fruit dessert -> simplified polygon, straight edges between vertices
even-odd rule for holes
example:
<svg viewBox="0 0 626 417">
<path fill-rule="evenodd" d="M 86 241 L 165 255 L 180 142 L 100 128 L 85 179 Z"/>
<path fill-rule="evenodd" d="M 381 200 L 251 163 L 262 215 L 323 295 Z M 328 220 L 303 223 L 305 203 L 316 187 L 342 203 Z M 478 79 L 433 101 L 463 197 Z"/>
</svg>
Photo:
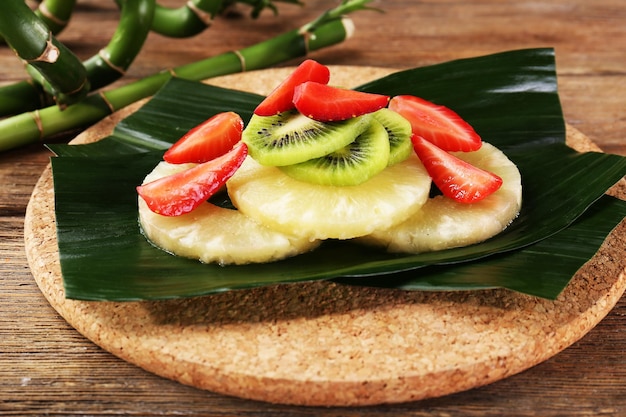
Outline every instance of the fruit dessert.
<svg viewBox="0 0 626 417">
<path fill-rule="evenodd" d="M 214 116 L 190 131 L 165 152 L 163 159 L 138 187 L 140 226 L 148 240 L 165 251 L 209 263 L 236 264 L 271 262 L 313 250 L 325 239 L 350 239 L 361 244 L 378 246 L 392 252 L 417 253 L 478 243 L 500 233 L 515 219 L 521 206 L 521 178 L 516 166 L 498 149 L 482 140 L 470 125 L 451 110 L 414 96 L 402 95 L 392 97 L 330 86 L 330 69 L 312 60 L 306 60 L 258 105 L 246 126 L 237 113 L 224 112 Z M 231 202 L 233 207 L 214 204 L 212 200 L 220 195 Z"/>
</svg>

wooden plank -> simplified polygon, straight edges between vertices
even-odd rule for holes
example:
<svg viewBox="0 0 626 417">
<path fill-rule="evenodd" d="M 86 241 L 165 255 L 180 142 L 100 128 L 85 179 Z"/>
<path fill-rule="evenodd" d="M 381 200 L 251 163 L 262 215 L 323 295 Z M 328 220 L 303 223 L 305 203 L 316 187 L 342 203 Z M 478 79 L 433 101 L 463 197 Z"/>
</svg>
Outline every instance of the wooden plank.
<svg viewBox="0 0 626 417">
<path fill-rule="evenodd" d="M 626 363 L 622 357 L 626 347 L 624 332 L 626 301 L 623 297 L 611 313 L 584 338 L 555 357 L 523 373 L 485 387 L 447 397 L 394 406 L 340 409 L 294 408 L 240 400 L 194 389 L 154 376 L 108 354 L 75 332 L 44 300 L 27 267 L 23 244 L 23 216 L 31 191 L 47 162 L 49 154 L 38 145 L 0 155 L 0 414 L 26 416 L 49 414 L 66 415 L 223 415 L 380 416 L 430 416 L 571 415 L 582 416 L 626 414 Z M 444 1 L 391 0 L 372 3 L 387 13 L 361 12 L 352 16 L 357 28 L 354 38 L 342 45 L 315 53 L 314 57 L 327 64 L 380 66 L 402 68 L 437 63 L 447 60 L 524 47 L 555 46 L 565 119 L 601 146 L 604 150 L 626 155 L 626 125 L 624 96 L 626 51 L 618 45 L 626 45 L 626 11 L 621 0 L 561 0 L 526 2 L 492 0 Z M 256 23 L 246 17 L 217 21 L 209 31 L 188 40 L 171 40 L 153 34 L 128 73 L 128 81 L 162 69 L 242 47 L 302 23 L 337 2 L 329 0 L 307 1 L 304 8 L 278 3 L 281 13 L 277 18 L 266 12 Z M 115 29 L 118 14 L 113 1 L 81 0 L 72 21 L 60 38 L 86 59 L 104 46 Z M 0 48 L 0 84 L 22 79 L 24 73 L 22 65 L 7 48 Z M 182 5 L 179 0 L 166 0 L 162 5 Z"/>
</svg>

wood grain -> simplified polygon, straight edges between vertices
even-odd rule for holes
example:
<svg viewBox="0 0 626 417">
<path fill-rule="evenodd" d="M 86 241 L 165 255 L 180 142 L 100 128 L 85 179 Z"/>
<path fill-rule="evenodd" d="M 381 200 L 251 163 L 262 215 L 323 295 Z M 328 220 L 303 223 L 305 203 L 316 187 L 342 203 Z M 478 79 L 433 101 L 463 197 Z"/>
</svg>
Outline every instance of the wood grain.
<svg viewBox="0 0 626 417">
<path fill-rule="evenodd" d="M 579 342 L 547 361 L 523 373 L 481 388 L 440 398 L 399 405 L 343 409 L 296 408 L 248 401 L 205 392 L 154 376 L 107 353 L 81 336 L 51 308 L 37 287 L 28 268 L 23 245 L 24 213 L 32 190 L 51 154 L 39 145 L 33 146 L 0 154 L 0 335 L 0 414 L 24 416 L 41 415 L 234 415 L 367 416 L 371 415 L 418 416 L 535 416 L 589 416 L 626 414 L 626 336 L 622 329 L 626 321 L 626 302 L 623 297 L 609 315 Z M 363 12 L 353 16 L 358 31 L 347 43 L 315 53 L 314 58 L 329 64 L 358 65 L 404 68 L 517 48 L 552 46 L 556 48 L 560 90 L 565 119 L 606 151 L 626 155 L 626 126 L 625 107 L 626 74 L 624 70 L 626 35 L 625 26 L 626 10 L 620 0 L 518 2 L 510 0 L 431 1 L 391 0 L 372 3 L 387 13 Z M 189 40 L 171 40 L 153 34 L 123 82 L 230 49 L 236 49 L 299 25 L 337 2 L 329 0 L 310 0 L 304 8 L 281 4 L 278 18 L 265 13 L 256 23 L 245 17 L 217 21 L 209 31 Z M 115 28 L 117 13 L 113 2 L 81 1 L 72 22 L 60 38 L 85 58 L 97 52 L 107 41 Z M 7 48 L 0 49 L 0 84 L 24 78 L 23 66 Z M 162 4 L 182 4 L 171 0 Z"/>
</svg>

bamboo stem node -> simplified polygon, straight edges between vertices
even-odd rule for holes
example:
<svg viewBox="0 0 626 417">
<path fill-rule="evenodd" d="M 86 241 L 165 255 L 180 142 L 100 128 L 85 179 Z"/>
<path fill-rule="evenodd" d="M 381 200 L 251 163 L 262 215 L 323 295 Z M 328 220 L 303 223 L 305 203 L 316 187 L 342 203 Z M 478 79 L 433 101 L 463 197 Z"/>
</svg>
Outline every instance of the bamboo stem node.
<svg viewBox="0 0 626 417">
<path fill-rule="evenodd" d="M 48 7 L 47 7 L 45 2 L 42 2 L 38 8 L 39 13 L 46 18 L 58 25 L 63 27 L 67 25 L 69 21 L 60 18 L 51 12 Z"/>
<path fill-rule="evenodd" d="M 246 72 L 246 60 L 244 55 L 238 50 L 233 50 L 232 53 L 236 55 L 240 62 L 241 68 L 241 72 Z"/>
<path fill-rule="evenodd" d="M 52 64 L 56 62 L 60 55 L 60 51 L 58 47 L 54 45 L 52 41 L 53 37 L 52 33 L 53 32 L 49 31 L 49 36 L 44 49 L 41 54 L 37 57 L 33 59 L 27 61 L 28 63 L 39 62 L 43 62 Z"/>
<path fill-rule="evenodd" d="M 108 108 L 111 114 L 115 112 L 116 110 L 112 103 L 109 101 L 105 93 L 101 91 L 99 92 L 98 93 L 99 97 L 101 98 L 103 102 Z"/>
<path fill-rule="evenodd" d="M 105 49 L 101 49 L 98 53 L 98 55 L 107 66 L 109 68 L 113 70 L 123 76 L 126 74 L 126 69 L 123 67 L 114 64 L 110 58 L 110 56 L 109 52 Z"/>
<path fill-rule="evenodd" d="M 43 141 L 43 140 L 45 136 L 43 132 L 43 125 L 40 114 L 39 109 L 37 109 L 30 113 L 35 123 L 37 129 L 39 133 L 39 141 Z"/>
<path fill-rule="evenodd" d="M 188 0 L 186 4 L 187 8 L 194 13 L 194 15 L 208 27 L 211 26 L 213 19 L 213 15 L 203 10 L 198 7 L 190 0 Z"/>
</svg>

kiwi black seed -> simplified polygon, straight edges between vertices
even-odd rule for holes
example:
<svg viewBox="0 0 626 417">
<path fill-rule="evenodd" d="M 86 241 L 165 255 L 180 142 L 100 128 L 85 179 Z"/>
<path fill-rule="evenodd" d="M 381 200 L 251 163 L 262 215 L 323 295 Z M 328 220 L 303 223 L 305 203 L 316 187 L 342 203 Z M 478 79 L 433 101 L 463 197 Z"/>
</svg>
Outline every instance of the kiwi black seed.
<svg viewBox="0 0 626 417">
<path fill-rule="evenodd" d="M 274 116 L 261 116 L 253 115 L 243 133 L 242 139 L 248 146 L 249 155 L 262 165 L 281 166 L 295 164 L 326 155 L 347 145 L 366 129 L 372 116 L 367 115 L 339 122 L 320 122 L 309 118 L 296 111 L 287 111 Z"/>
<path fill-rule="evenodd" d="M 298 180 L 317 184 L 335 186 L 349 186 L 361 184 L 380 172 L 388 166 L 388 160 L 390 149 L 387 132 L 382 124 L 371 118 L 367 129 L 352 142 L 344 147 L 324 156 L 297 164 L 279 167 L 286 174 Z"/>
<path fill-rule="evenodd" d="M 412 131 L 411 125 L 409 121 L 396 112 L 387 108 L 383 108 L 373 113 L 373 117 L 383 125 L 389 136 L 390 147 L 389 166 L 393 165 L 406 159 L 413 151 L 412 143 L 410 138 Z"/>
</svg>

